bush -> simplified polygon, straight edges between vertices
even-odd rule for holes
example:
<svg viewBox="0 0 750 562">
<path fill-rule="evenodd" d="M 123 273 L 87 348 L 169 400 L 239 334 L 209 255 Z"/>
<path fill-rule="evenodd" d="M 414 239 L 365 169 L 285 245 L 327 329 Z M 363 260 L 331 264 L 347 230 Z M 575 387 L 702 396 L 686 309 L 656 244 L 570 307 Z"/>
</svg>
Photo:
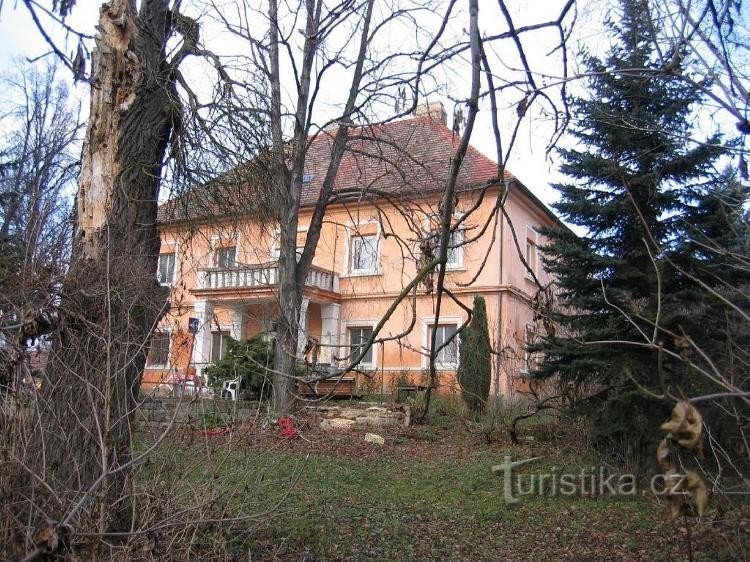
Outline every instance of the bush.
<svg viewBox="0 0 750 562">
<path fill-rule="evenodd" d="M 498 440 L 504 435 L 509 433 L 514 419 L 525 411 L 526 405 L 524 400 L 516 396 L 511 395 L 499 397 L 487 403 L 482 411 L 468 412 L 463 420 L 468 432 L 481 438 L 484 443 L 489 445 Z"/>
<path fill-rule="evenodd" d="M 463 399 L 469 409 L 473 412 L 479 412 L 483 410 L 489 396 L 491 381 L 491 350 L 485 302 L 483 297 L 478 296 L 474 298 L 472 319 L 459 335 L 460 339 L 459 366 L 457 372 L 457 378 L 460 386 Z"/>
<path fill-rule="evenodd" d="M 220 393 L 223 381 L 240 379 L 240 390 L 251 393 L 260 399 L 268 398 L 271 391 L 271 370 L 274 362 L 273 345 L 265 341 L 261 333 L 249 339 L 237 341 L 230 340 L 226 356 L 220 361 L 205 370 L 209 384 L 215 392 Z"/>
</svg>

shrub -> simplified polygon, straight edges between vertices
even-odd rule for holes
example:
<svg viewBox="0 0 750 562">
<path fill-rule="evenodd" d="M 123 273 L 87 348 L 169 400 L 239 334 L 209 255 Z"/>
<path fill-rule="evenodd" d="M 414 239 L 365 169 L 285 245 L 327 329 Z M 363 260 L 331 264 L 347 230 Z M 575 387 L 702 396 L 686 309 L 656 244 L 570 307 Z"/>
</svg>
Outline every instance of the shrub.
<svg viewBox="0 0 750 562">
<path fill-rule="evenodd" d="M 394 397 L 395 402 L 399 403 L 405 400 L 405 397 L 399 393 L 398 389 L 402 387 L 407 387 L 412 385 L 409 374 L 406 370 L 402 370 L 391 382 L 391 391 Z"/>
<path fill-rule="evenodd" d="M 499 397 L 487 403 L 482 411 L 469 412 L 463 419 L 468 432 L 481 438 L 484 443 L 489 445 L 497 441 L 504 435 L 509 432 L 515 418 L 525 411 L 526 407 L 522 399 L 513 395 Z"/>
<path fill-rule="evenodd" d="M 483 410 L 489 396 L 491 380 L 491 350 L 485 302 L 483 297 L 478 296 L 474 298 L 472 318 L 468 326 L 463 329 L 459 335 L 460 341 L 459 364 L 457 375 L 463 399 L 469 409 L 473 412 L 479 412 Z"/>
<path fill-rule="evenodd" d="M 221 391 L 222 383 L 226 380 L 240 379 L 240 387 L 243 391 L 252 393 L 260 399 L 267 398 L 271 390 L 271 371 L 274 360 L 272 345 L 263 339 L 264 335 L 260 334 L 248 339 L 239 341 L 231 340 L 225 357 L 215 364 L 206 369 L 209 384 L 217 393 Z"/>
</svg>

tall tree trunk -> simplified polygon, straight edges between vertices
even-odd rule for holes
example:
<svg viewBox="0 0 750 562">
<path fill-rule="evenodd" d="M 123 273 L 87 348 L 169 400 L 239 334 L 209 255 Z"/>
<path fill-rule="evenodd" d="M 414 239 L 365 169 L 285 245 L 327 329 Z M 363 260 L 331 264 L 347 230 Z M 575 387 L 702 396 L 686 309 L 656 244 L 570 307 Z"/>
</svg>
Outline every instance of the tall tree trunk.
<svg viewBox="0 0 750 562">
<path fill-rule="evenodd" d="M 296 373 L 296 363 L 299 333 L 299 320 L 304 285 L 300 286 L 297 279 L 296 247 L 299 203 L 295 205 L 293 200 L 300 187 L 294 185 L 294 180 L 288 180 L 294 186 L 285 194 L 291 201 L 285 205 L 280 224 L 279 281 L 278 299 L 279 311 L 275 349 L 273 382 L 274 396 L 274 412 L 285 415 L 293 412 L 295 407 L 296 382 L 293 377 Z M 290 174 L 284 173 L 281 178 L 289 178 Z"/>
<path fill-rule="evenodd" d="M 112 0 L 101 8 L 98 37 L 92 64 L 91 112 L 84 144 L 71 268 L 64 281 L 59 327 L 41 391 L 39 425 L 44 436 L 33 465 L 43 482 L 33 481 L 35 502 L 43 507 L 45 518 L 57 524 L 87 525 L 101 533 L 128 530 L 133 520 L 130 504 L 130 462 L 132 458 L 134 411 L 152 328 L 164 312 L 167 295 L 155 279 L 159 241 L 156 222 L 161 167 L 177 110 L 173 68 L 166 60 L 165 47 L 171 31 L 169 0 L 143 0 L 138 14 L 135 0 Z"/>
</svg>

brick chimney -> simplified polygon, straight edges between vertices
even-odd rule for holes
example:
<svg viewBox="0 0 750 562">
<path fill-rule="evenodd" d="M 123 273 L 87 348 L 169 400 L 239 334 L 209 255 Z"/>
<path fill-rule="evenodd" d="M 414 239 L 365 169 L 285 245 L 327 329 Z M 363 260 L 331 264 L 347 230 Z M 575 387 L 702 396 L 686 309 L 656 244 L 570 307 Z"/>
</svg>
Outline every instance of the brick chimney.
<svg viewBox="0 0 750 562">
<path fill-rule="evenodd" d="M 447 115 L 442 102 L 438 101 L 434 102 L 428 102 L 417 106 L 414 111 L 414 117 L 428 116 L 441 122 L 445 126 L 447 126 Z"/>
</svg>

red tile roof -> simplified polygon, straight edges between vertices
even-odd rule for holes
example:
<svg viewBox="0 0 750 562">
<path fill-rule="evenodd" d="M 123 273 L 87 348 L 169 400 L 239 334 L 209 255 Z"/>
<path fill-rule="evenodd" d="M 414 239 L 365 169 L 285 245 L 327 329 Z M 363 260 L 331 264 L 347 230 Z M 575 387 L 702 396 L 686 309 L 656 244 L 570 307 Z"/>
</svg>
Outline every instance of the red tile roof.
<svg viewBox="0 0 750 562">
<path fill-rule="evenodd" d="M 441 122 L 429 116 L 422 116 L 374 126 L 366 126 L 350 130 L 348 146 L 340 164 L 335 183 L 335 191 L 354 189 L 366 196 L 369 191 L 373 196 L 383 191 L 395 195 L 413 196 L 420 193 L 440 191 L 445 187 L 452 161 L 460 140 Z M 234 215 L 242 206 L 240 202 L 255 198 L 251 188 L 239 186 L 228 188 L 225 181 L 217 193 L 206 185 L 162 205 L 159 210 L 159 221 L 164 222 L 215 217 L 229 206 Z M 312 140 L 306 158 L 305 175 L 308 180 L 303 186 L 302 205 L 309 206 L 316 202 L 329 165 L 334 131 L 323 131 Z M 457 189 L 462 190 L 484 186 L 497 180 L 498 169 L 497 164 L 469 145 L 457 182 Z M 512 177 L 506 170 L 505 176 L 509 181 Z"/>
</svg>

